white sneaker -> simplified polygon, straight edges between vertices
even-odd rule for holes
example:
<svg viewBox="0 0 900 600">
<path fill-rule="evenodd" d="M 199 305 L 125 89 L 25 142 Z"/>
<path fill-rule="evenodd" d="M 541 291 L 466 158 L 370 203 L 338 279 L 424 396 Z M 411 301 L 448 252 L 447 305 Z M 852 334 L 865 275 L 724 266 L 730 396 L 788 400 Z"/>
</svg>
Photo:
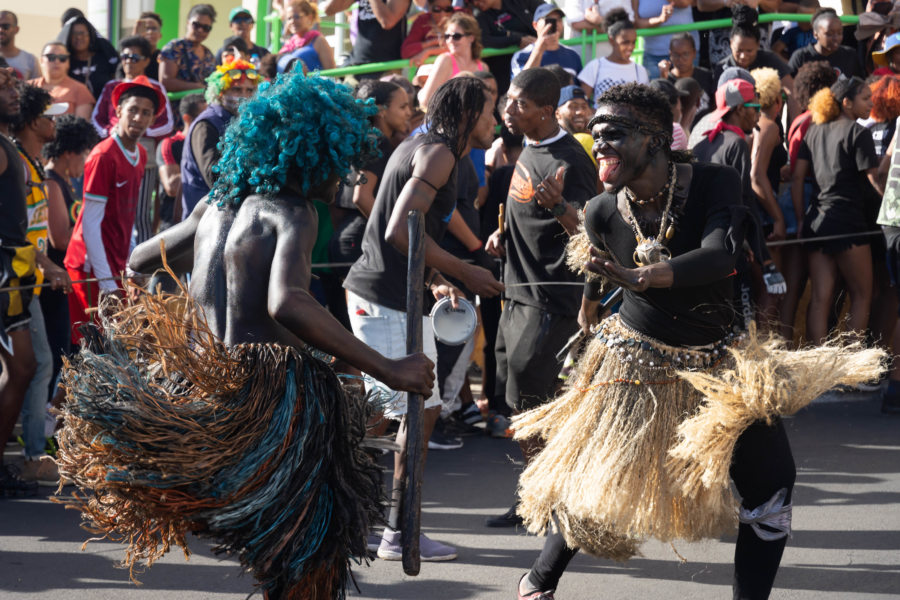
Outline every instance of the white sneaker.
<svg viewBox="0 0 900 600">
<path fill-rule="evenodd" d="M 420 533 L 420 560 L 424 562 L 437 562 L 455 560 L 458 555 L 456 549 L 433 540 Z M 376 555 L 383 560 L 394 561 L 402 560 L 401 532 L 385 528 L 380 545 Z"/>
</svg>

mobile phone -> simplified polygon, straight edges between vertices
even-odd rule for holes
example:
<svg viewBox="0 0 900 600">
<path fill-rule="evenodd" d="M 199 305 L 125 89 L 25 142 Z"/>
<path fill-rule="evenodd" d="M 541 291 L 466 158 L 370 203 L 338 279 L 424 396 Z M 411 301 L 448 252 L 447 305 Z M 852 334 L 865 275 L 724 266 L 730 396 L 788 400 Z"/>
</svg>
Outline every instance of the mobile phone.
<svg viewBox="0 0 900 600">
<path fill-rule="evenodd" d="M 550 26 L 548 31 L 552 34 L 553 33 L 557 33 L 558 29 L 558 20 L 556 19 L 547 19 L 546 21 L 548 22 Z"/>
</svg>

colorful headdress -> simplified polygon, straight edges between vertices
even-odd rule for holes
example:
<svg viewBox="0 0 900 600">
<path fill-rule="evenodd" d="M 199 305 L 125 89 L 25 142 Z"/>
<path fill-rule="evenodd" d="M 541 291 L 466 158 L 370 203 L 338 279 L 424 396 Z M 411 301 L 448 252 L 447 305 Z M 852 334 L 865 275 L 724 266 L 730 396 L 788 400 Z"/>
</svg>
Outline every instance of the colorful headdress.
<svg viewBox="0 0 900 600">
<path fill-rule="evenodd" d="M 255 65 L 247 61 L 240 59 L 234 59 L 216 67 L 216 70 L 207 77 L 206 82 L 207 86 L 205 92 L 205 96 L 208 103 L 216 103 L 221 94 L 231 88 L 235 81 L 246 78 L 258 84 L 260 80 L 260 76 Z"/>
</svg>

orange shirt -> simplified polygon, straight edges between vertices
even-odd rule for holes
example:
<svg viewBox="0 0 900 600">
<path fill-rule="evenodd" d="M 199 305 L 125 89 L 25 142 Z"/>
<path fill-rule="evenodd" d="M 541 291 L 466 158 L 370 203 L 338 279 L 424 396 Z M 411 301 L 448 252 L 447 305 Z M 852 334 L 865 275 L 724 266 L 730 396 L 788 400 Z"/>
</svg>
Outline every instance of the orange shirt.
<svg viewBox="0 0 900 600">
<path fill-rule="evenodd" d="M 64 80 L 56 85 L 52 85 L 46 82 L 42 77 L 28 81 L 28 83 L 42 88 L 48 91 L 55 102 L 67 102 L 69 106 L 66 114 L 74 114 L 76 106 L 87 104 L 93 108 L 95 100 L 88 88 L 82 83 L 75 80 L 67 76 Z"/>
</svg>

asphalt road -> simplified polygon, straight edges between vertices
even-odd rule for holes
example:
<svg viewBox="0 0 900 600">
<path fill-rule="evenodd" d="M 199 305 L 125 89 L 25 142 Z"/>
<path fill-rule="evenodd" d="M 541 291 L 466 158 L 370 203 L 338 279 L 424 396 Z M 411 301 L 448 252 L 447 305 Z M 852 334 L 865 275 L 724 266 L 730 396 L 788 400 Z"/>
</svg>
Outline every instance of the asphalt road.
<svg viewBox="0 0 900 600">
<path fill-rule="evenodd" d="M 900 598 L 900 417 L 883 416 L 873 397 L 840 396 L 827 402 L 818 402 L 786 422 L 799 473 L 794 496 L 794 533 L 785 553 L 772 599 L 832 600 Z M 534 559 L 543 540 L 523 533 L 482 527 L 485 517 L 502 512 L 510 505 L 519 467 L 513 442 L 475 436 L 460 450 L 430 453 L 426 474 L 422 522 L 429 536 L 459 548 L 459 559 L 448 563 L 424 563 L 419 577 L 404 577 L 400 563 L 380 561 L 353 569 L 359 588 L 348 595 L 355 599 L 513 600 L 515 583 Z M 124 554 L 119 545 L 98 540 L 80 548 L 89 535 L 79 527 L 79 515 L 43 498 L 0 501 L 0 600 L 47 598 L 105 600 L 243 598 L 254 592 L 252 577 L 241 575 L 237 561 L 215 557 L 201 540 L 191 539 L 193 554 L 188 563 L 177 549 L 138 577 L 142 585 L 130 583 L 127 571 L 115 567 Z M 580 555 L 572 562 L 557 591 L 558 599 L 730 599 L 732 539 L 675 545 L 688 562 L 681 563 L 668 545 L 648 541 L 641 556 L 624 565 Z"/>
</svg>

